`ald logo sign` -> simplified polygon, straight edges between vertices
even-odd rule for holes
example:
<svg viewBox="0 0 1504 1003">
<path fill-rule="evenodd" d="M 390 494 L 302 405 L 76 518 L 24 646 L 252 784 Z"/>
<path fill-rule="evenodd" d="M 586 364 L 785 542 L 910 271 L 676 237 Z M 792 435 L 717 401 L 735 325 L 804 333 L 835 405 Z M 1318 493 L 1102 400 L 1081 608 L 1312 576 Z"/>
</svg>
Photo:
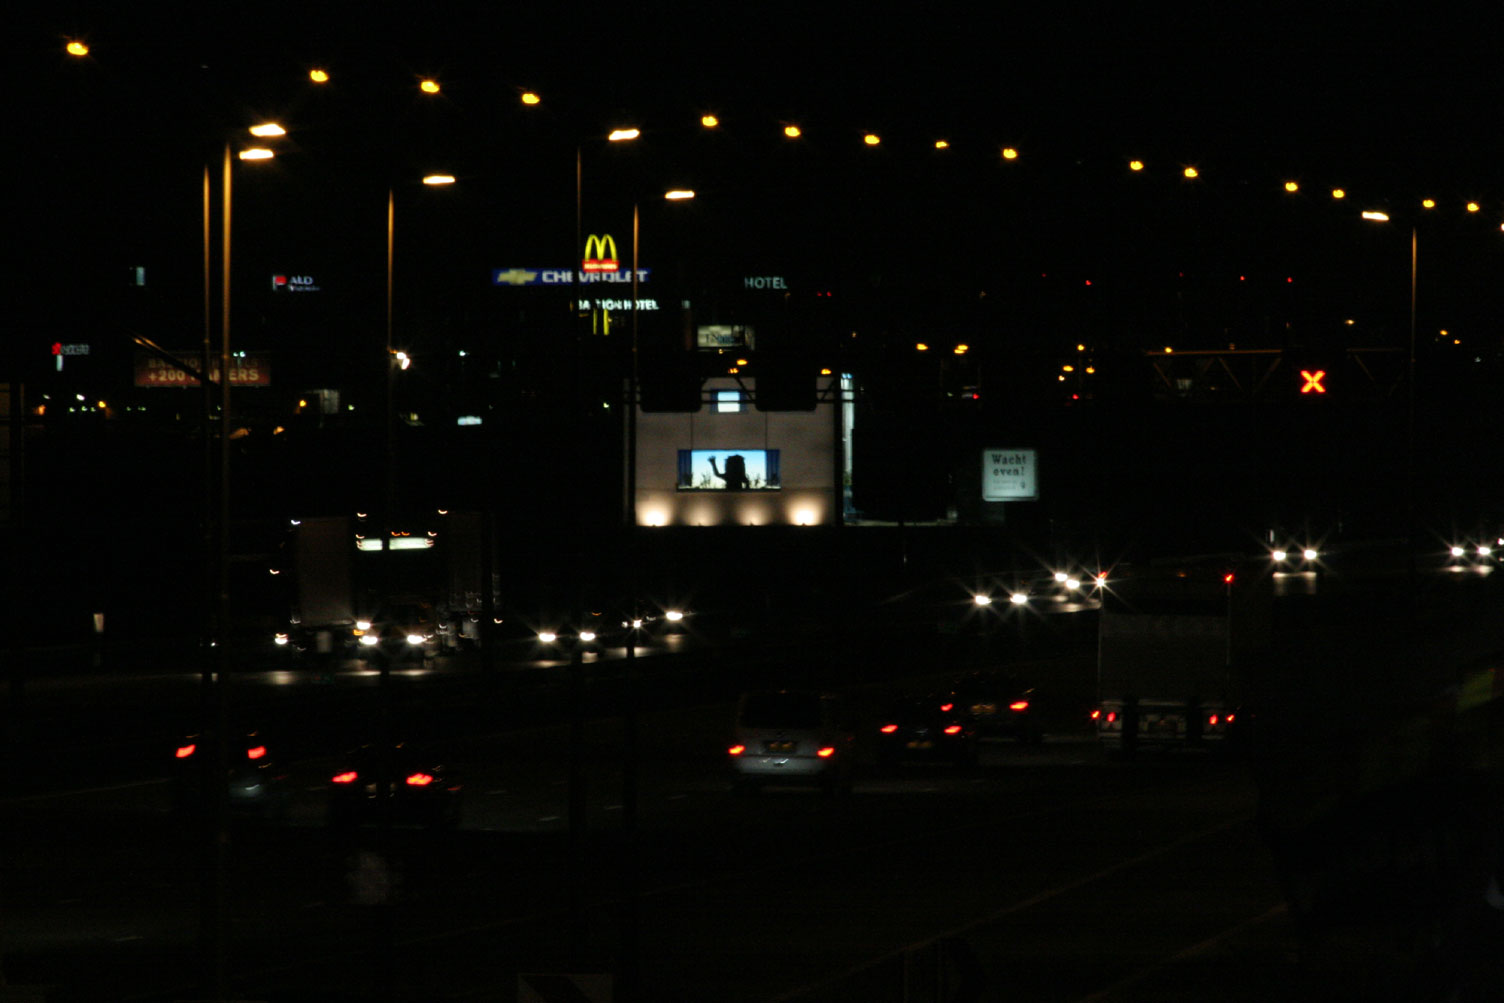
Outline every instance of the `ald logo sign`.
<svg viewBox="0 0 1504 1003">
<path fill-rule="evenodd" d="M 320 290 L 312 276 L 300 275 L 274 274 L 271 279 L 272 288 L 273 292 L 313 292 Z"/>
</svg>

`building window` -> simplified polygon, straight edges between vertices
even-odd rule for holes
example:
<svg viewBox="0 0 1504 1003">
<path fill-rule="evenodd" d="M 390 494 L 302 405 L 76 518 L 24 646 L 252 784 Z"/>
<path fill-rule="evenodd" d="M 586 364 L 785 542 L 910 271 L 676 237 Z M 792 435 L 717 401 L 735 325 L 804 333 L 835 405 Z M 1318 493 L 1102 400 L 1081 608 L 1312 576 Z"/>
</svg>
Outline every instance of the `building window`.
<svg viewBox="0 0 1504 1003">
<path fill-rule="evenodd" d="M 715 413 L 739 413 L 745 410 L 745 399 L 743 391 L 739 389 L 715 390 Z"/>
</svg>

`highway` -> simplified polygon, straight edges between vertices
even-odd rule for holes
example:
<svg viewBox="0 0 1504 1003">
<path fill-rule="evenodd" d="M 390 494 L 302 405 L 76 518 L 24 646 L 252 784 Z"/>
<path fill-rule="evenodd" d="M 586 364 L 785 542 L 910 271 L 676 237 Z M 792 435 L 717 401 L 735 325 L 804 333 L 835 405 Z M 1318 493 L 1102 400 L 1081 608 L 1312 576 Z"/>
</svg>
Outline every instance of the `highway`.
<svg viewBox="0 0 1504 1003">
<path fill-rule="evenodd" d="M 233 998 L 251 1000 L 586 999 L 609 983 L 615 999 L 766 1001 L 1421 999 L 1440 987 L 1467 1001 L 1480 972 L 1466 946 L 1492 928 L 1460 904 L 1435 926 L 1422 891 L 1455 890 L 1453 878 L 1499 845 L 1496 814 L 1462 812 L 1498 792 L 1496 758 L 1491 786 L 1416 784 L 1413 762 L 1432 746 L 1400 741 L 1449 671 L 1497 642 L 1497 576 L 1435 577 L 1416 623 L 1356 618 L 1357 597 L 1384 596 L 1388 587 L 1338 576 L 1283 602 L 1270 730 L 1253 755 L 1186 752 L 1125 762 L 1103 756 L 1067 696 L 1091 682 L 1091 648 L 1070 637 L 1018 664 L 1053 682 L 1058 701 L 1047 742 L 1036 747 L 989 740 L 976 769 L 915 765 L 878 770 L 863 738 L 856 787 L 848 798 L 795 789 L 733 797 L 725 776 L 724 745 L 734 689 L 770 672 L 833 672 L 869 713 L 889 690 L 954 670 L 973 639 L 922 639 L 882 664 L 910 669 L 851 679 L 850 664 L 878 665 L 866 652 L 840 663 L 810 641 L 740 661 L 726 652 L 643 656 L 631 681 L 610 660 L 592 666 L 585 701 L 572 701 L 568 663 L 525 660 L 485 677 L 460 664 L 392 673 L 390 697 L 409 738 L 443 745 L 463 771 L 467 798 L 457 832 L 372 828 L 344 836 L 325 826 L 324 799 L 335 754 L 384 699 L 374 672 L 352 663 L 326 683 L 279 667 L 233 679 L 234 700 L 297 736 L 290 762 L 291 808 L 284 822 L 231 826 L 218 880 L 199 824 L 172 810 L 163 758 L 199 692 L 192 669 L 105 680 L 84 675 L 30 688 L 11 733 L 0 893 L 0 965 L 10 985 L 36 987 L 46 1001 L 203 999 L 219 979 Z M 1386 881 L 1399 909 L 1312 909 L 1313 895 L 1363 888 Z M 1395 632 L 1416 632 L 1435 663 L 1415 668 Z M 1322 810 L 1333 802 L 1373 805 L 1395 809 L 1366 817 Z M 223 932 L 222 962 L 203 954 L 205 927 Z M 1313 846 L 1348 860 L 1307 866 Z M 1396 817 L 1431 820 L 1397 830 Z"/>
</svg>

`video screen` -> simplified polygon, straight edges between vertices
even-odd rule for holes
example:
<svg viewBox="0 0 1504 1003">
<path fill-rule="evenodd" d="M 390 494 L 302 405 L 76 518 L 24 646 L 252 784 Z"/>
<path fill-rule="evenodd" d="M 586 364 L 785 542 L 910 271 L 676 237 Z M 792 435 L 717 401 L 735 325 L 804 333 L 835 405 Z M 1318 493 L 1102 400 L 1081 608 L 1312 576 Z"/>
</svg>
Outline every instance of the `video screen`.
<svg viewBox="0 0 1504 1003">
<path fill-rule="evenodd" d="M 696 449 L 678 451 L 678 491 L 766 491 L 779 489 L 779 451 L 759 449 Z"/>
</svg>

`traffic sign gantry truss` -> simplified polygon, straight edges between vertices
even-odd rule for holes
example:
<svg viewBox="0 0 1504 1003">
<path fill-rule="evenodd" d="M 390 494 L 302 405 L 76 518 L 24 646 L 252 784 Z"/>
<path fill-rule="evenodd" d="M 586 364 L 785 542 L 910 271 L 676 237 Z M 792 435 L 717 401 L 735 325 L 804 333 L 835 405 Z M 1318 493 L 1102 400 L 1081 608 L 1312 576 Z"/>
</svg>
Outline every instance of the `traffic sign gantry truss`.
<svg viewBox="0 0 1504 1003">
<path fill-rule="evenodd" d="M 1396 398 L 1405 385 L 1409 359 L 1401 348 L 1378 348 L 1350 348 L 1326 352 L 1267 349 L 1181 351 L 1144 353 L 1152 368 L 1153 394 L 1160 399 L 1255 401 L 1317 396 L 1309 390 L 1316 373 L 1321 396 L 1373 401 Z"/>
</svg>

